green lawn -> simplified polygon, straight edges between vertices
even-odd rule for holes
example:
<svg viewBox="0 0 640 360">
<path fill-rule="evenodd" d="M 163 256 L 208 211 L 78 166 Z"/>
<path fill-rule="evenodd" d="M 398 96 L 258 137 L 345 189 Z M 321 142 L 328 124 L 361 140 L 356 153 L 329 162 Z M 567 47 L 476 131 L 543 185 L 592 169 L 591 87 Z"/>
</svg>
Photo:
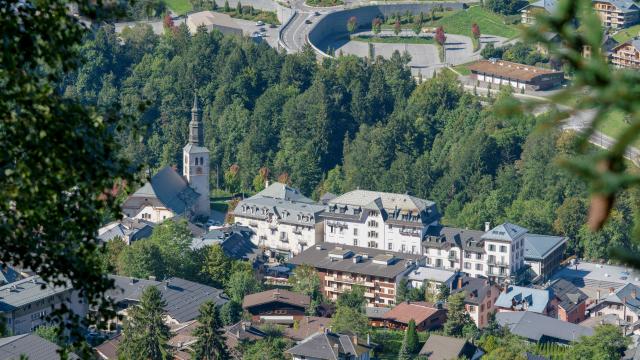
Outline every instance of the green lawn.
<svg viewBox="0 0 640 360">
<path fill-rule="evenodd" d="M 460 65 L 454 66 L 453 69 L 465 76 L 471 75 L 471 71 L 469 70 L 467 66 L 469 64 L 462 64 Z"/>
<path fill-rule="evenodd" d="M 175 13 L 179 15 L 182 15 L 186 13 L 191 10 L 192 10 L 192 6 L 189 0 L 164 0 L 168 8 L 170 9 Z"/>
<path fill-rule="evenodd" d="M 603 133 L 612 137 L 617 137 L 628 129 L 629 125 L 624 121 L 624 113 L 617 111 L 612 111 L 598 127 L 599 130 L 603 132 Z M 635 141 L 634 146 L 640 147 L 640 139 Z"/>
<path fill-rule="evenodd" d="M 382 43 L 390 43 L 413 44 L 434 44 L 434 41 L 432 37 L 418 37 L 410 36 L 412 37 L 389 36 L 382 37 L 372 36 L 361 35 L 357 36 L 352 36 L 350 40 L 363 42 Z"/>
<path fill-rule="evenodd" d="M 637 36 L 640 31 L 640 24 L 624 29 L 613 35 L 613 38 L 620 43 L 622 43 L 632 39 L 633 37 Z"/>
<path fill-rule="evenodd" d="M 508 38 L 512 38 L 519 35 L 519 31 L 516 25 L 506 24 L 503 16 L 491 12 L 479 6 L 473 6 L 466 10 L 458 11 L 449 13 L 445 13 L 443 17 L 433 22 L 428 22 L 425 26 L 442 26 L 446 33 L 465 35 L 471 37 L 471 27 L 473 23 L 477 23 L 480 29 L 482 34 L 493 35 Z"/>
</svg>

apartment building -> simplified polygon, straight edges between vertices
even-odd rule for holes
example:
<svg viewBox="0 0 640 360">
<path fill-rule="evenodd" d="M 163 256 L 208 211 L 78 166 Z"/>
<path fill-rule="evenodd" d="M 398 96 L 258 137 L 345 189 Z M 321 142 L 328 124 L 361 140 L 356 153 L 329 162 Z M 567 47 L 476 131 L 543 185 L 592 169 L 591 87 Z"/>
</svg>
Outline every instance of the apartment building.
<svg viewBox="0 0 640 360">
<path fill-rule="evenodd" d="M 615 29 L 620 29 L 628 27 L 637 23 L 640 21 L 640 7 L 631 0 L 593 0 L 593 7 L 605 27 L 609 27 Z"/>
<path fill-rule="evenodd" d="M 436 208 L 435 203 L 409 195 L 361 190 L 355 190 L 329 200 L 323 213 L 325 242 L 346 245 L 350 245 L 396 252 L 415 254 L 421 254 L 421 242 L 426 233 L 429 226 L 438 224 L 440 216 Z"/>
<path fill-rule="evenodd" d="M 49 324 L 46 318 L 51 314 L 54 309 L 59 309 L 63 304 L 78 315 L 83 316 L 88 313 L 88 305 L 71 286 L 54 286 L 44 281 L 38 276 L 32 276 L 0 287 L 0 316 L 4 316 L 7 328 L 13 336 L 33 332 L 36 328 Z"/>
<path fill-rule="evenodd" d="M 629 41 L 618 45 L 611 50 L 611 62 L 614 66 L 618 68 L 631 69 L 640 69 L 640 38 L 635 38 Z"/>
<path fill-rule="evenodd" d="M 432 227 L 423 242 L 423 251 L 426 257 L 426 262 L 428 266 L 450 270 L 462 271 L 474 277 L 485 277 L 493 281 L 500 282 L 513 278 L 524 267 L 524 239 L 528 230 L 517 225 L 505 223 L 491 229 L 488 222 L 485 226 L 485 232 L 438 226 Z"/>
<path fill-rule="evenodd" d="M 640 320 L 640 287 L 630 283 L 615 289 L 610 289 L 609 294 L 602 299 L 599 299 L 593 304 L 588 307 L 590 314 L 597 317 L 610 316 L 616 317 L 620 322 L 633 331 L 637 330 L 638 326 L 637 322 Z"/>
<path fill-rule="evenodd" d="M 322 241 L 323 226 L 320 214 L 325 210 L 324 206 L 318 204 L 301 194 L 298 190 L 281 183 L 275 182 L 257 194 L 240 202 L 235 208 L 233 213 L 237 224 L 248 227 L 253 231 L 251 239 L 254 244 L 264 249 L 267 255 L 271 257 L 281 256 L 287 259 L 303 251 L 308 247 Z"/>
<path fill-rule="evenodd" d="M 521 24 L 531 24 L 535 23 L 535 19 L 538 14 L 546 14 L 554 12 L 558 4 L 558 0 L 540 0 L 529 4 L 520 10 L 521 14 Z"/>
<path fill-rule="evenodd" d="M 459 273 L 451 284 L 451 294 L 455 294 L 460 292 L 464 292 L 465 296 L 464 302 L 465 306 L 465 310 L 470 316 L 478 328 L 483 328 L 488 324 L 491 314 L 496 311 L 495 304 L 500 293 L 500 288 L 486 279 L 473 278 Z"/>
<path fill-rule="evenodd" d="M 328 299 L 335 301 L 340 293 L 350 290 L 353 285 L 359 285 L 365 287 L 365 297 L 368 302 L 367 306 L 384 306 L 395 305 L 398 285 L 400 280 L 416 268 L 424 264 L 424 257 L 420 255 L 394 252 L 371 248 L 364 248 L 332 243 L 322 243 L 309 248 L 291 259 L 289 263 L 295 265 L 308 265 L 313 267 L 318 271 L 321 282 L 321 290 Z"/>
<path fill-rule="evenodd" d="M 547 280 L 560 265 L 564 257 L 564 252 L 568 238 L 560 236 L 541 235 L 533 234 L 526 234 L 525 239 L 525 263 L 529 265 L 535 277 L 534 279 Z"/>
</svg>

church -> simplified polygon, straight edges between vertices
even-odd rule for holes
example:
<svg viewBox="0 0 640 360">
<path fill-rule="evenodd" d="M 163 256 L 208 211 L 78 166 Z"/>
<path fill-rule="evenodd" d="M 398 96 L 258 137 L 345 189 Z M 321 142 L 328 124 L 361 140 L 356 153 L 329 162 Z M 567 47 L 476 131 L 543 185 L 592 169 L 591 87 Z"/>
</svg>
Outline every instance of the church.
<svg viewBox="0 0 640 360">
<path fill-rule="evenodd" d="M 125 201 L 122 207 L 123 212 L 126 217 L 143 220 L 154 223 L 159 223 L 166 219 L 181 216 L 190 220 L 197 219 L 206 221 L 210 215 L 210 175 L 209 152 L 204 143 L 204 130 L 201 118 L 202 114 L 196 95 L 191 112 L 191 120 L 189 124 L 189 135 L 188 142 L 183 149 L 183 161 L 182 176 L 171 166 L 164 167 Z"/>
</svg>

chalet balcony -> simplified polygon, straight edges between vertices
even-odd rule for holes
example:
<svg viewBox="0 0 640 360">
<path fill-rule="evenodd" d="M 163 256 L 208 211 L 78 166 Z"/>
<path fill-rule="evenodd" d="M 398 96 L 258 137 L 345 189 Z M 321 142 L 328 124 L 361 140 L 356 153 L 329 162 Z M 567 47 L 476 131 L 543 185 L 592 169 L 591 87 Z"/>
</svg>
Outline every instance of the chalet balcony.
<svg viewBox="0 0 640 360">
<path fill-rule="evenodd" d="M 349 226 L 345 223 L 344 223 L 336 221 L 327 221 L 327 226 L 341 228 L 346 228 Z"/>
<path fill-rule="evenodd" d="M 401 229 L 399 232 L 401 235 L 415 237 L 420 237 L 422 236 L 420 231 L 408 230 Z"/>
<path fill-rule="evenodd" d="M 364 295 L 365 298 L 375 298 L 375 293 L 371 292 L 365 292 Z"/>
</svg>

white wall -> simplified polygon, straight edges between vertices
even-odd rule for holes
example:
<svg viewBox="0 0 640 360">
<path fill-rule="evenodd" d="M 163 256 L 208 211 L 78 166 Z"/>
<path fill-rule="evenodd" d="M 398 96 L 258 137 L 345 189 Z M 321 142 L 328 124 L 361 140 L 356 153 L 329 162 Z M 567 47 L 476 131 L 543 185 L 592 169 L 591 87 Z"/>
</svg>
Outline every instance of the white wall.
<svg viewBox="0 0 640 360">
<path fill-rule="evenodd" d="M 160 223 L 165 220 L 174 217 L 175 215 L 172 211 L 164 207 L 156 207 L 148 205 L 141 209 L 133 218 L 139 219 L 143 219 L 155 223 Z"/>
<path fill-rule="evenodd" d="M 292 255 L 296 255 L 305 249 L 318 243 L 322 242 L 321 233 L 316 231 L 316 226 L 321 226 L 321 224 L 311 223 L 307 226 L 298 226 L 284 223 L 280 223 L 273 217 L 272 221 L 265 220 L 261 220 L 235 215 L 235 221 L 240 224 L 251 228 L 254 232 L 251 238 L 252 243 L 258 246 L 264 246 L 270 249 L 285 251 L 289 251 Z M 287 242 L 281 241 L 281 234 L 284 232 Z"/>
</svg>

